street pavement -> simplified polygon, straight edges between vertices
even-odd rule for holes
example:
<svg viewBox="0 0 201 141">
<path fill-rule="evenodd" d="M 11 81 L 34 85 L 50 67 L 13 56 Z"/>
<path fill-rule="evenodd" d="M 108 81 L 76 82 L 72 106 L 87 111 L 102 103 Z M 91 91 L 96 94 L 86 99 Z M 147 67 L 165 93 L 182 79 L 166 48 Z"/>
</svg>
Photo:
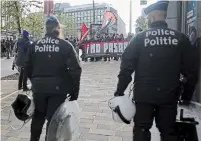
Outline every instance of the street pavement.
<svg viewBox="0 0 201 141">
<path fill-rule="evenodd" d="M 113 97 L 113 94 L 116 88 L 117 80 L 117 76 L 119 69 L 120 62 L 116 61 L 106 62 L 101 61 L 99 62 L 82 62 L 82 69 L 83 67 L 81 82 L 80 93 L 78 102 L 81 110 L 81 115 L 80 130 L 79 128 L 81 134 L 77 141 L 132 141 L 132 128 L 133 124 L 131 125 L 118 124 L 113 121 L 111 117 L 111 112 L 108 106 L 108 100 Z M 1 117 L 1 141 L 29 141 L 30 131 L 30 123 L 27 124 L 20 130 L 15 131 L 9 127 L 8 118 L 10 107 L 8 107 L 11 103 L 16 97 L 17 93 L 13 93 L 11 91 L 17 91 L 17 81 L 10 81 L 4 80 L 6 81 L 2 81 L 2 91 L 4 94 L 1 99 L 1 107 L 2 105 L 1 112 L 2 112 Z M 152 141 L 159 141 L 159 135 L 155 127 L 152 130 Z M 41 136 L 41 141 L 44 141 L 45 133 L 45 125 L 43 134 Z M 20 122 L 15 122 L 15 125 L 20 125 Z M 12 96 L 8 94 L 12 93 Z"/>
<path fill-rule="evenodd" d="M 1 77 L 3 77 L 14 74 L 18 71 L 15 69 L 16 70 L 12 70 L 12 66 L 14 58 L 14 57 L 9 58 L 11 59 L 6 59 L 6 57 L 2 58 L 1 59 Z"/>
</svg>

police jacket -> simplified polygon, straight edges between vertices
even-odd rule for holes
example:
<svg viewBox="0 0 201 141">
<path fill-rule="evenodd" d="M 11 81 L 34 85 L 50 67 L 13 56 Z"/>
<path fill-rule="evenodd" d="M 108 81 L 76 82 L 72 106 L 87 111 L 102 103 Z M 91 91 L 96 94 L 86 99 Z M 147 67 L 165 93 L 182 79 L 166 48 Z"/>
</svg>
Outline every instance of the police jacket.
<svg viewBox="0 0 201 141">
<path fill-rule="evenodd" d="M 26 55 L 27 52 L 29 47 L 30 47 L 31 44 L 30 43 L 29 38 L 25 37 L 21 38 L 17 41 L 17 50 L 16 50 L 18 54 L 17 53 L 16 65 L 20 67 L 23 67 L 24 65 L 24 63 Z"/>
<path fill-rule="evenodd" d="M 76 94 L 78 97 L 79 88 L 80 84 L 81 68 L 79 62 L 78 57 L 72 44 L 67 41 L 58 38 L 53 35 L 46 35 L 45 37 L 33 43 L 33 44 L 27 54 L 26 60 L 25 63 L 25 75 L 26 75 L 31 79 L 32 87 L 33 92 L 38 93 L 51 93 L 68 94 L 66 93 L 72 94 Z"/>
<path fill-rule="evenodd" d="M 190 100 L 195 87 L 197 75 L 197 70 L 195 63 L 195 53 L 188 38 L 183 34 L 177 31 L 168 28 L 166 22 L 156 22 L 151 25 L 151 28 L 136 35 L 130 42 L 122 56 L 122 60 L 120 68 L 120 72 L 118 76 L 119 80 L 116 91 L 115 95 L 119 95 L 123 94 L 128 85 L 132 79 L 131 75 L 135 70 L 134 89 L 134 99 L 136 102 L 155 103 L 170 103 L 178 101 L 178 95 L 180 92 L 180 83 L 179 79 L 181 73 L 189 78 L 187 86 L 183 96 L 183 100 Z"/>
</svg>

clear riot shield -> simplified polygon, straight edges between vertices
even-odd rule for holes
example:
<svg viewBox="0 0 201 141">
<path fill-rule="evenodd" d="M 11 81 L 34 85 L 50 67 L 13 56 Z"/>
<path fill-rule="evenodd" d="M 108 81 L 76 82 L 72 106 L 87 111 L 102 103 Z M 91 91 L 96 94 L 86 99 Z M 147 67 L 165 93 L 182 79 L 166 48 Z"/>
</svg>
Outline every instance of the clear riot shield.
<svg viewBox="0 0 201 141">
<path fill-rule="evenodd" d="M 70 101 L 66 100 L 57 110 L 53 116 L 51 121 L 49 127 L 47 135 L 47 141 L 74 141 L 79 135 L 79 131 L 80 113 L 79 105 L 78 105 L 77 101 Z"/>
</svg>

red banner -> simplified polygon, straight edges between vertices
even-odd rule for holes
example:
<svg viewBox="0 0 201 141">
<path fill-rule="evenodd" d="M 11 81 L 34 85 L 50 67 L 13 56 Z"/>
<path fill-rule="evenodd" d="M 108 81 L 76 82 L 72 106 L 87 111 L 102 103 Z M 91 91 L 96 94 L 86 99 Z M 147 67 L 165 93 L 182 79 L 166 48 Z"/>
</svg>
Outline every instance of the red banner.
<svg viewBox="0 0 201 141">
<path fill-rule="evenodd" d="M 87 57 L 88 56 L 102 56 L 110 54 L 110 55 L 114 56 L 118 55 L 122 55 L 122 54 L 127 46 L 129 42 L 130 41 L 125 40 L 123 41 L 119 41 L 103 42 L 95 42 L 85 43 L 84 46 L 84 51 Z"/>
</svg>

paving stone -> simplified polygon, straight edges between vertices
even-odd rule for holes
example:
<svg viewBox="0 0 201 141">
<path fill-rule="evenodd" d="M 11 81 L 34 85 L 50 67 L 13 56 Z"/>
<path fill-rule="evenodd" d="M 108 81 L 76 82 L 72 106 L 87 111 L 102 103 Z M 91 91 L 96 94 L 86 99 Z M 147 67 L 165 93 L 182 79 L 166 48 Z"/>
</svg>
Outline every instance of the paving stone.
<svg viewBox="0 0 201 141">
<path fill-rule="evenodd" d="M 112 117 L 111 114 L 110 112 L 110 114 L 106 113 L 96 113 L 96 115 L 101 116 L 107 116 Z"/>
<path fill-rule="evenodd" d="M 123 137 L 123 141 L 132 141 L 134 139 L 131 137 Z"/>
<path fill-rule="evenodd" d="M 81 134 L 85 134 L 89 133 L 90 128 L 85 128 L 81 127 L 80 126 L 79 131 Z"/>
<path fill-rule="evenodd" d="M 122 137 L 132 137 L 132 133 L 133 134 L 131 130 L 130 132 L 124 131 L 117 131 L 116 130 L 115 135 Z"/>
<path fill-rule="evenodd" d="M 5 130 L 9 128 L 11 126 L 7 125 L 1 125 L 1 130 Z"/>
<path fill-rule="evenodd" d="M 103 135 L 108 136 L 116 134 L 115 133 L 115 132 L 111 130 L 99 129 L 93 128 L 95 129 L 91 128 L 89 131 L 89 133 L 100 135 Z"/>
<path fill-rule="evenodd" d="M 30 138 L 30 132 L 21 132 L 18 136 L 18 137 L 23 138 Z"/>
<path fill-rule="evenodd" d="M 29 141 L 29 139 L 27 138 L 21 138 L 21 140 L 19 141 Z"/>
<path fill-rule="evenodd" d="M 10 137 L 6 140 L 9 141 L 20 141 L 21 139 L 22 138 Z"/>
<path fill-rule="evenodd" d="M 80 122 L 83 123 L 92 123 L 94 121 L 91 119 L 80 119 Z"/>
<path fill-rule="evenodd" d="M 113 121 L 112 117 L 106 116 L 100 116 L 96 115 L 94 118 L 94 120 L 102 120 L 109 121 Z"/>
<path fill-rule="evenodd" d="M 106 136 L 93 134 L 88 134 L 87 138 L 86 139 L 86 140 L 90 140 L 101 141 L 108 141 L 108 137 Z"/>
<path fill-rule="evenodd" d="M 119 126 L 114 124 L 112 125 L 98 124 L 97 129 L 102 129 L 113 130 L 118 128 Z"/>
<path fill-rule="evenodd" d="M 1 141 L 7 141 L 8 137 L 3 135 L 1 135 Z"/>
<path fill-rule="evenodd" d="M 6 135 L 9 131 L 10 130 L 1 130 L 1 135 Z"/>
<path fill-rule="evenodd" d="M 108 141 L 122 141 L 122 137 L 112 136 L 111 135 L 108 139 Z"/>
<path fill-rule="evenodd" d="M 11 137 L 15 137 L 19 136 L 19 134 L 23 131 L 19 130 L 15 130 L 11 129 L 5 136 Z"/>
<path fill-rule="evenodd" d="M 91 123 L 80 123 L 80 125 L 79 126 L 83 128 L 97 128 L 98 125 L 93 123 L 89 124 Z"/>
<path fill-rule="evenodd" d="M 120 126 L 122 124 L 118 124 L 113 121 L 109 121 L 101 120 L 96 120 L 96 118 L 93 122 L 93 123 L 98 124 L 111 125 L 119 125 Z"/>
<path fill-rule="evenodd" d="M 85 112 L 102 112 L 104 111 L 100 109 L 96 109 L 94 108 L 95 109 L 92 108 L 88 109 L 90 108 L 86 108 L 84 107 L 82 111 Z"/>
</svg>

